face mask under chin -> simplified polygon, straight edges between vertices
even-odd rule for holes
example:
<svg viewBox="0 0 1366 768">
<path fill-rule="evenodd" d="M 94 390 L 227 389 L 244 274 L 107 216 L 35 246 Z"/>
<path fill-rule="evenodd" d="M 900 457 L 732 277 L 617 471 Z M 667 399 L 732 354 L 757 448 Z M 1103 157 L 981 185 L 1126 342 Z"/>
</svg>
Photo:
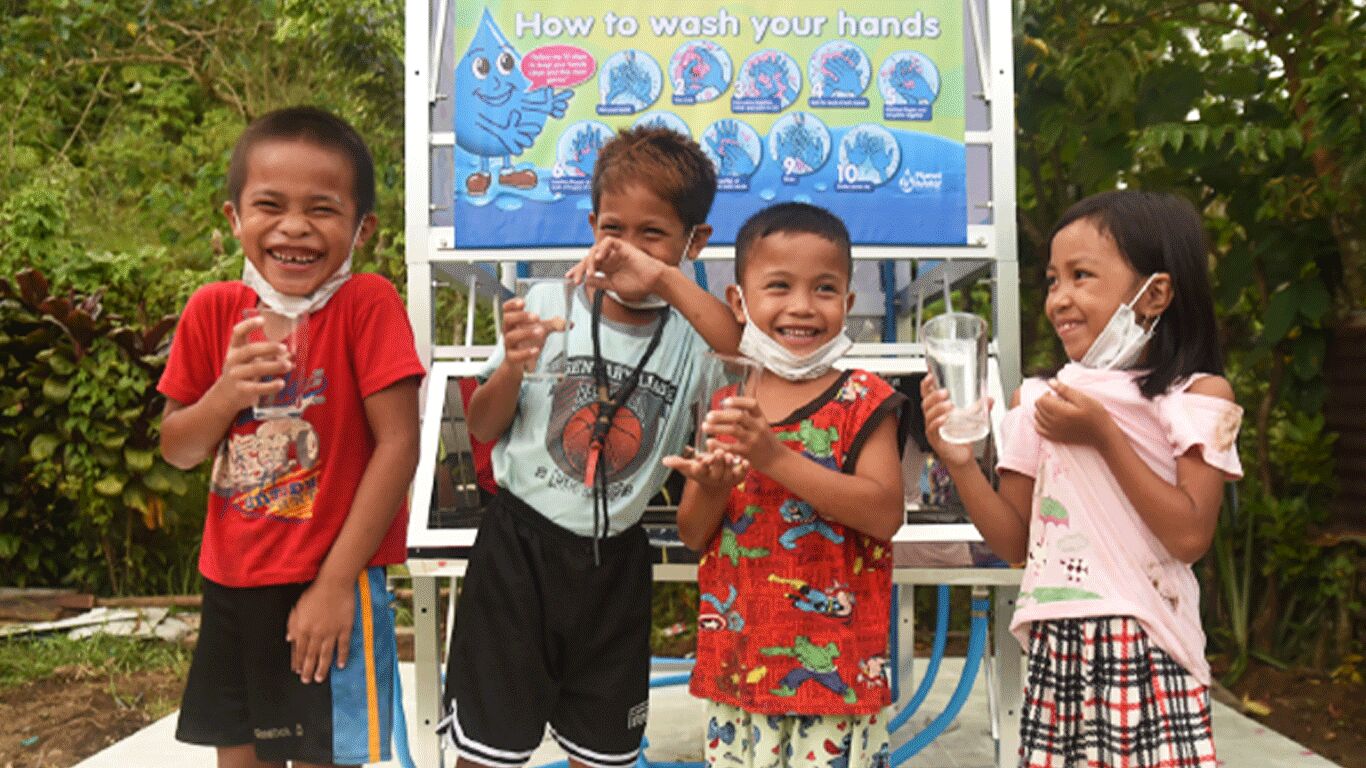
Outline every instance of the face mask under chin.
<svg viewBox="0 0 1366 768">
<path fill-rule="evenodd" d="M 843 329 L 812 353 L 799 356 L 789 350 L 779 342 L 757 328 L 749 315 L 742 291 L 737 287 L 743 312 L 746 320 L 739 345 L 740 354 L 757 362 L 772 373 L 791 381 L 801 381 L 813 379 L 823 375 L 832 369 L 835 362 L 846 353 L 852 345 L 852 341 Z"/>
</svg>

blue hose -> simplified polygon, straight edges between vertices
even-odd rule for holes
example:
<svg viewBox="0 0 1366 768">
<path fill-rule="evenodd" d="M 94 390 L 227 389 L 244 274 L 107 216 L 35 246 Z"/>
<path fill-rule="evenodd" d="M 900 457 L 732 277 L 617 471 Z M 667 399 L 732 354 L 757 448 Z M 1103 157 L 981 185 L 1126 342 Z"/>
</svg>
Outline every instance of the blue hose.
<svg viewBox="0 0 1366 768">
<path fill-rule="evenodd" d="M 685 685 L 689 683 L 691 676 L 691 672 L 687 672 L 679 674 L 659 676 L 650 678 L 649 688 L 656 688 L 677 685 Z"/>
<path fill-rule="evenodd" d="M 985 651 L 990 601 L 985 597 L 973 597 L 972 602 L 972 617 L 965 665 L 956 688 L 944 710 L 924 729 L 918 733 L 909 741 L 893 752 L 890 761 L 891 766 L 899 766 L 918 753 L 926 746 L 943 733 L 957 716 L 972 690 Z"/>
<path fill-rule="evenodd" d="M 925 674 L 910 702 L 888 724 L 889 733 L 898 730 L 918 710 L 934 684 L 945 650 L 949 620 L 950 598 L 950 586 L 941 584 L 937 588 L 937 611 L 935 632 L 933 646 Z"/>
</svg>

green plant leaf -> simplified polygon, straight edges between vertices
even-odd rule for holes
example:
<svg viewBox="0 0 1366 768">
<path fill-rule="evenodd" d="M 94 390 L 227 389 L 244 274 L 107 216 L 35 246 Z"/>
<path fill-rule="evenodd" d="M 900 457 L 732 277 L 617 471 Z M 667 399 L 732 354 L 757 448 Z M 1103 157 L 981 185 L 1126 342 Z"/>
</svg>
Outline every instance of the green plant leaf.
<svg viewBox="0 0 1366 768">
<path fill-rule="evenodd" d="M 69 380 L 64 381 L 52 378 L 43 381 L 42 391 L 45 398 L 52 403 L 59 404 L 65 403 L 70 398 L 73 389 Z"/>
<path fill-rule="evenodd" d="M 119 495 L 123 489 L 126 483 L 126 478 L 119 477 L 111 474 L 105 476 L 95 483 L 93 487 L 100 494 L 111 497 Z"/>
<path fill-rule="evenodd" d="M 155 454 L 155 450 L 148 450 L 125 447 L 123 451 L 126 465 L 130 470 L 140 473 L 145 472 L 151 468 L 154 462 Z"/>
<path fill-rule="evenodd" d="M 1263 341 L 1269 345 L 1273 345 L 1281 340 L 1291 328 L 1297 312 L 1297 306 L 1298 292 L 1290 289 L 1275 293 L 1271 298 L 1264 316 Z"/>
<path fill-rule="evenodd" d="M 36 462 L 46 461 L 53 455 L 62 442 L 57 435 L 46 433 L 35 436 L 31 441 L 29 447 L 29 457 Z"/>
</svg>

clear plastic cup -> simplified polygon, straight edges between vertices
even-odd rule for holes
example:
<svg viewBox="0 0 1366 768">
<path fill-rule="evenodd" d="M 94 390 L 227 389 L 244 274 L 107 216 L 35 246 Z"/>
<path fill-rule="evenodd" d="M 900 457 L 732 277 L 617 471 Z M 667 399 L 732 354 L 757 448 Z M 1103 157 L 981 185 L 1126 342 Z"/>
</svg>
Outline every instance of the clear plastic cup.
<svg viewBox="0 0 1366 768">
<path fill-rule="evenodd" d="M 243 320 L 260 317 L 266 320 L 261 327 L 253 330 L 248 336 L 248 343 L 268 341 L 283 344 L 292 363 L 290 370 L 281 375 L 266 377 L 266 380 L 284 379 L 285 385 L 281 390 L 273 394 L 263 395 L 252 409 L 254 418 L 258 420 L 270 420 L 297 417 L 304 411 L 303 394 L 308 377 L 309 325 L 309 313 L 290 316 L 265 307 L 243 309 Z"/>
<path fill-rule="evenodd" d="M 938 387 L 947 390 L 954 409 L 940 430 L 940 435 L 947 443 L 968 444 L 984 438 L 989 432 L 989 417 L 986 400 L 987 345 L 986 322 L 975 314 L 950 312 L 926 321 L 920 333 L 925 346 L 928 364 Z"/>
<path fill-rule="evenodd" d="M 516 279 L 516 294 L 526 302 L 527 311 L 537 314 L 547 330 L 540 353 L 536 359 L 528 362 L 523 375 L 525 379 L 559 381 L 565 376 L 567 361 L 567 332 L 572 314 L 573 295 L 576 286 L 567 279 L 554 277 L 535 277 Z"/>
<path fill-rule="evenodd" d="M 754 397 L 763 374 L 762 366 L 749 358 L 722 354 L 710 350 L 706 354 L 706 370 L 699 392 L 696 437 L 694 447 L 698 453 L 708 453 L 707 436 L 704 428 L 706 415 L 712 408 L 720 408 L 716 398 L 724 390 L 727 396 L 740 397 Z M 717 436 L 716 440 L 726 442 L 728 438 Z"/>
</svg>

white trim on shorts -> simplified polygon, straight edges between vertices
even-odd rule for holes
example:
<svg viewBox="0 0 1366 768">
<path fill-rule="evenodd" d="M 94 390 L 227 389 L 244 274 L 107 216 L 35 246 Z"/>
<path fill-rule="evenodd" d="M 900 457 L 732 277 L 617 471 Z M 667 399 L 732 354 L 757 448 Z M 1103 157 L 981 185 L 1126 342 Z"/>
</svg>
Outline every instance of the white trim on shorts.
<svg viewBox="0 0 1366 768">
<path fill-rule="evenodd" d="M 639 747 L 628 753 L 607 754 L 594 751 L 576 744 L 557 732 L 553 725 L 549 725 L 550 736 L 565 750 L 569 757 L 591 768 L 620 768 L 633 765 L 637 762 L 640 752 Z"/>
<path fill-rule="evenodd" d="M 459 756 L 477 763 L 498 768 L 520 768 L 527 763 L 535 750 L 517 751 L 504 750 L 487 745 L 466 736 L 458 721 L 454 698 L 450 701 L 451 713 L 436 725 L 436 731 L 443 733 L 443 746 L 455 749 Z"/>
</svg>

